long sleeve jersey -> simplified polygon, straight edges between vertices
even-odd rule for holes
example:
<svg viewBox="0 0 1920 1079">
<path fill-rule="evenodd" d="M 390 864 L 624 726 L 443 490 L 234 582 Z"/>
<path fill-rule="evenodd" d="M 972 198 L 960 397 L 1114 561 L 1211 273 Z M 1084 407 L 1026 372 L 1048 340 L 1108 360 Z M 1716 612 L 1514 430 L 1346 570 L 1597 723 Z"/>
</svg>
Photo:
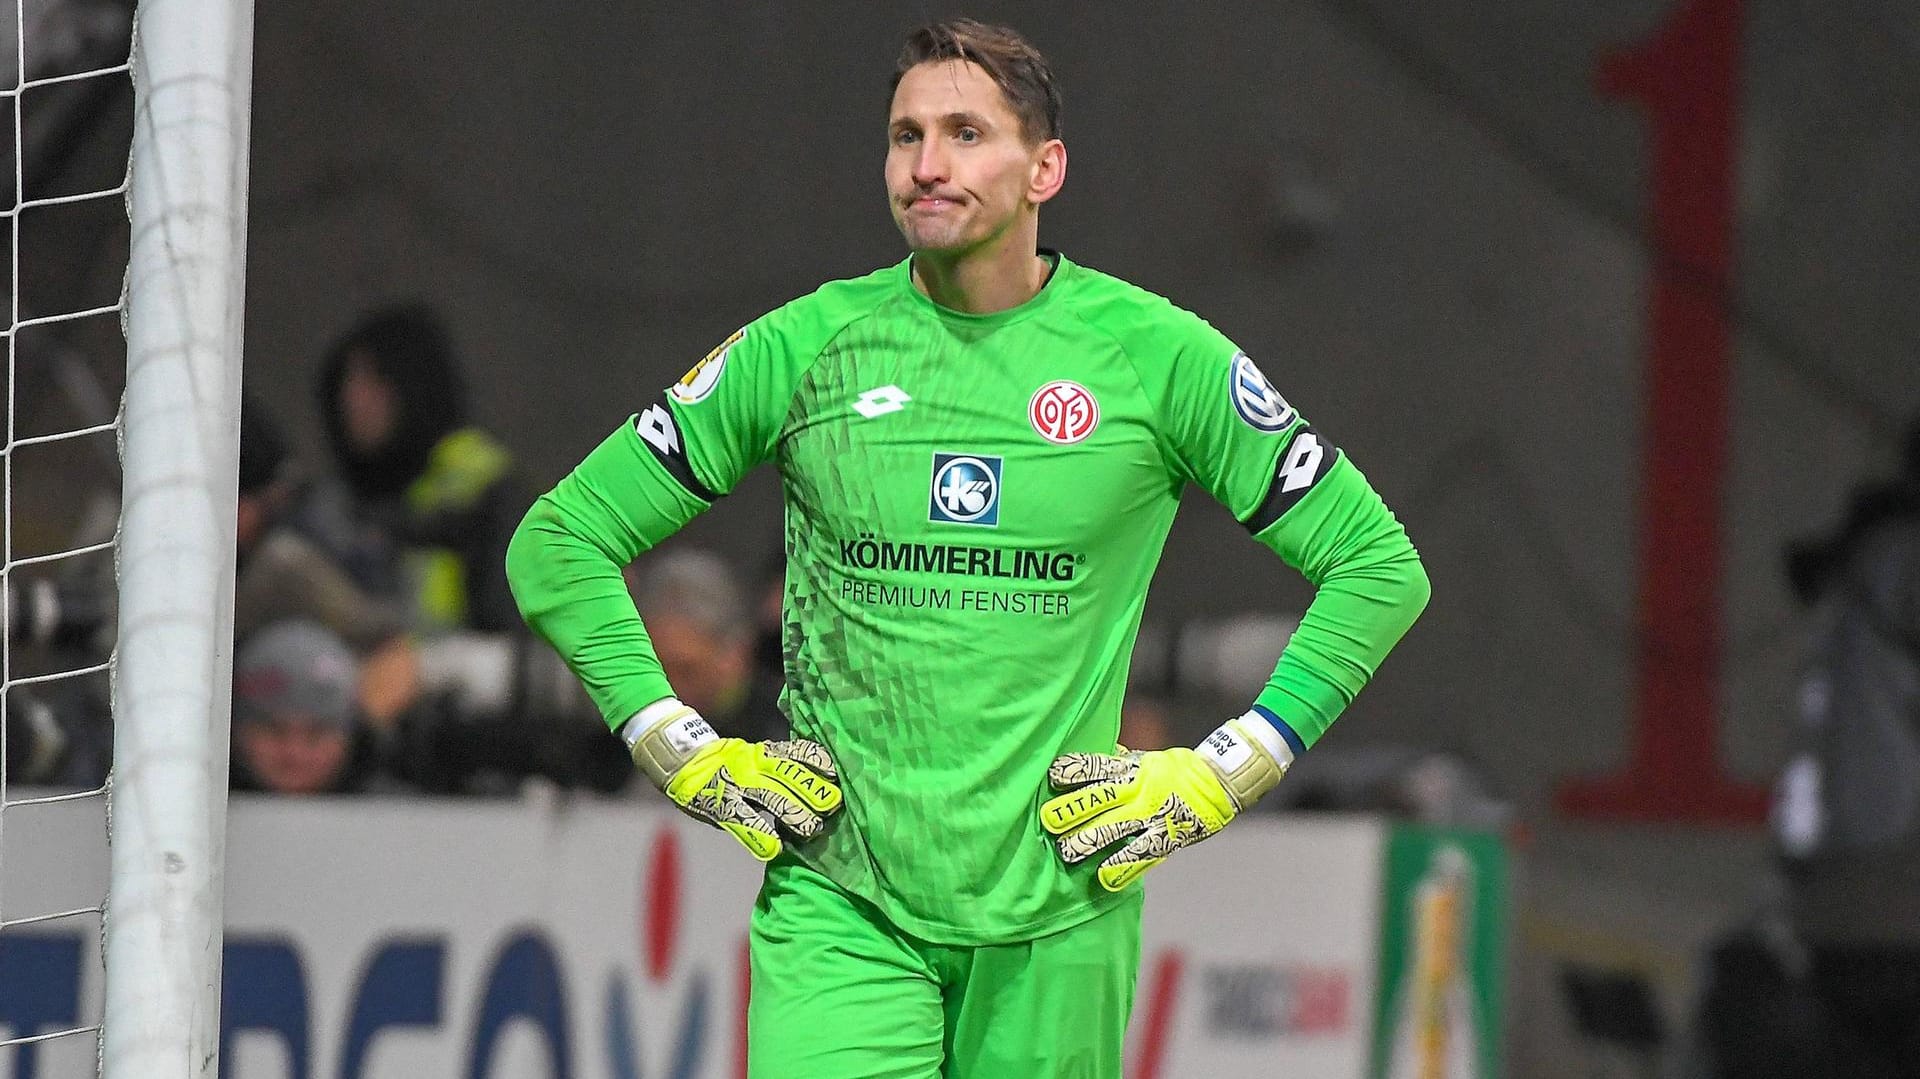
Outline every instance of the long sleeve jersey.
<svg viewBox="0 0 1920 1079">
<path fill-rule="evenodd" d="M 614 727 L 671 691 L 621 581 L 620 568 L 730 491 L 751 467 L 771 460 L 780 471 L 785 509 L 784 706 L 796 735 L 825 744 L 839 767 L 846 805 L 822 838 L 788 845 L 787 853 L 879 906 L 899 927 L 933 942 L 983 944 L 1032 939 L 1094 916 L 1118 899 L 1092 881 L 1096 861 L 1065 867 L 1037 819 L 1049 763 L 1062 752 L 1114 750 L 1129 661 L 1153 573 L 1184 488 L 1200 486 L 1318 589 L 1256 705 L 1299 753 L 1311 745 L 1352 699 L 1428 600 L 1427 578 L 1404 531 L 1349 458 L 1281 396 L 1253 360 L 1205 321 L 1160 297 L 1050 253 L 1055 268 L 1038 295 L 1009 311 L 974 316 L 942 308 L 913 286 L 909 262 L 824 287 L 745 326 L 600 446 L 529 513 L 509 553 L 509 576 L 525 617 L 568 660 Z"/>
</svg>

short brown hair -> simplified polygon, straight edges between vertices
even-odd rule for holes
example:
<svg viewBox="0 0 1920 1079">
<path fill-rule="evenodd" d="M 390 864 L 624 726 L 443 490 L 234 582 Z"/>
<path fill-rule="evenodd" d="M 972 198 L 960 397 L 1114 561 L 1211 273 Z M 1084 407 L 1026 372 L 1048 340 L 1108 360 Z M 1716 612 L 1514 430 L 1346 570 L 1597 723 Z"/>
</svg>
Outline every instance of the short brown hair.
<svg viewBox="0 0 1920 1079">
<path fill-rule="evenodd" d="M 1015 114 L 1020 118 L 1023 134 L 1032 143 L 1060 137 L 1061 96 L 1048 63 L 1041 53 L 1016 30 L 969 19 L 955 19 L 921 26 L 906 37 L 889 90 L 896 90 L 904 74 L 923 63 L 962 60 L 977 64 L 1002 91 Z"/>
</svg>

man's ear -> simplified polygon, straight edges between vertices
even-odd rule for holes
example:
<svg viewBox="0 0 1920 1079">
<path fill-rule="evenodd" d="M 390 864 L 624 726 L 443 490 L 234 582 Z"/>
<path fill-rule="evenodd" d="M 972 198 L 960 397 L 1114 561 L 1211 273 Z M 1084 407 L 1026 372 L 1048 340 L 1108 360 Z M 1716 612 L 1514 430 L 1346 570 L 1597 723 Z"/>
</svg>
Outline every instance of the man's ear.
<svg viewBox="0 0 1920 1079">
<path fill-rule="evenodd" d="M 1067 169 L 1067 156 L 1064 144 L 1059 138 L 1046 140 L 1038 149 L 1031 169 L 1027 197 L 1030 202 L 1037 205 L 1048 201 L 1057 195 L 1065 181 Z"/>
</svg>

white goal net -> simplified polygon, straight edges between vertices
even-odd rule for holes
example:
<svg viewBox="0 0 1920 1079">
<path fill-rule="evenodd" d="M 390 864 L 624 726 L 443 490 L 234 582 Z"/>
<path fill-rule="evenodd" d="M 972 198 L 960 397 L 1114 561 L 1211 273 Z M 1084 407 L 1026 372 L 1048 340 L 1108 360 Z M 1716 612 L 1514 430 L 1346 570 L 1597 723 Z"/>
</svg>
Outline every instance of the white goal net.
<svg viewBox="0 0 1920 1079">
<path fill-rule="evenodd" d="M 1 201 L 10 305 L 5 334 L 5 444 L 0 449 L 0 853 L 0 1079 L 166 1078 L 217 1074 L 221 871 L 224 828 L 251 9 L 241 0 L 37 0 L 5 0 L 0 80 L 10 164 Z"/>
</svg>

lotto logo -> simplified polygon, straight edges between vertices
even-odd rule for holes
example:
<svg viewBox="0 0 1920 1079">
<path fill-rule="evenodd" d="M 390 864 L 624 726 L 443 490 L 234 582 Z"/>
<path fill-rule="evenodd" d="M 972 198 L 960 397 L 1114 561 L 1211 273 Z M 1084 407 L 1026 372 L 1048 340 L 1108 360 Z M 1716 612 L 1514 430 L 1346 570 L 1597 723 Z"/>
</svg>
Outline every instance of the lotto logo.
<svg viewBox="0 0 1920 1079">
<path fill-rule="evenodd" d="M 1029 400 L 1030 421 L 1035 431 L 1052 443 L 1064 445 L 1077 443 L 1088 437 L 1097 426 L 1100 412 L 1098 402 L 1086 388 L 1072 381 L 1058 380 L 1041 386 Z"/>
<path fill-rule="evenodd" d="M 678 455 L 681 451 L 680 436 L 670 411 L 662 404 L 654 404 L 636 417 L 635 428 L 640 437 L 662 455 Z"/>
<path fill-rule="evenodd" d="M 855 400 L 851 407 L 863 416 L 870 419 L 902 410 L 913 399 L 896 385 L 886 385 L 863 393 Z"/>
<path fill-rule="evenodd" d="M 933 522 L 989 526 L 997 526 L 1003 458 L 994 456 L 934 453 L 928 519 Z"/>
</svg>

